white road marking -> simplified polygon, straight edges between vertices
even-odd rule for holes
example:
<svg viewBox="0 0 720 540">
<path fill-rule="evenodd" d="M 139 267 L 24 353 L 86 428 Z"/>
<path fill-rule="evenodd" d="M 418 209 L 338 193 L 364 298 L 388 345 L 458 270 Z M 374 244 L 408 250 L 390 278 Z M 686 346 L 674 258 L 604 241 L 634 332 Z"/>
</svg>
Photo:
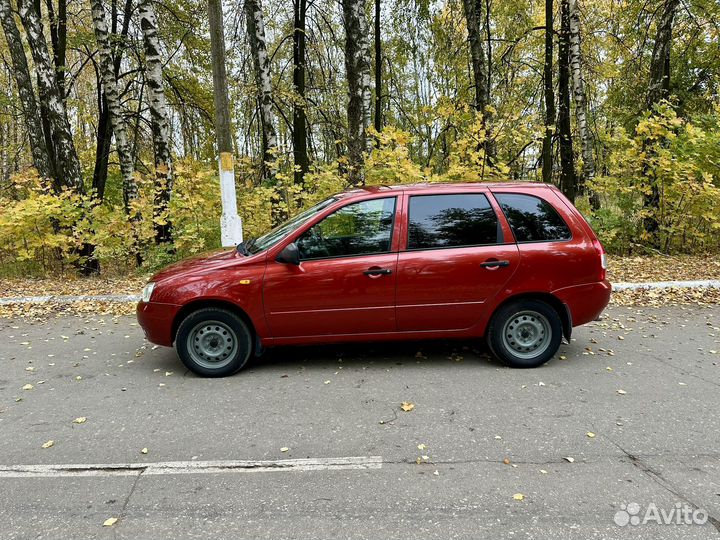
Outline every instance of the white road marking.
<svg viewBox="0 0 720 540">
<path fill-rule="evenodd" d="M 0 465 L 0 478 L 59 477 L 120 476 L 220 473 L 297 471 L 342 470 L 365 470 L 382 468 L 382 458 L 378 456 L 361 457 L 317 458 L 277 460 L 179 461 L 144 463 L 92 464 L 50 464 L 22 465 Z"/>
</svg>

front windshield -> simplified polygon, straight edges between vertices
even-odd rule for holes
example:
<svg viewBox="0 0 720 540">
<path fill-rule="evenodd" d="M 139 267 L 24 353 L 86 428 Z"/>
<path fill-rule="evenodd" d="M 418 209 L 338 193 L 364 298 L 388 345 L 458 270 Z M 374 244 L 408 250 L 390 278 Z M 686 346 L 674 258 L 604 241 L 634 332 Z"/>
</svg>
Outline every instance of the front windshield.
<svg viewBox="0 0 720 540">
<path fill-rule="evenodd" d="M 319 203 L 295 216 L 289 220 L 276 227 L 264 235 L 248 242 L 247 251 L 251 254 L 259 253 L 271 247 L 283 238 L 298 228 L 321 211 L 337 200 L 337 197 L 332 197 Z"/>
</svg>

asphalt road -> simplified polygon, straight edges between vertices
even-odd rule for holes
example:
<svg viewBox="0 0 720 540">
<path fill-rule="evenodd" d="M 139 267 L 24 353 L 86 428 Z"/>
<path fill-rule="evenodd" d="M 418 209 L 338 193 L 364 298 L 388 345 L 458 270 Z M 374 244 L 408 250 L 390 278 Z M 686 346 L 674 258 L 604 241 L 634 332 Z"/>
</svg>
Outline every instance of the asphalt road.
<svg viewBox="0 0 720 540">
<path fill-rule="evenodd" d="M 477 343 L 445 342 L 273 350 L 234 377 L 218 380 L 200 379 L 185 371 L 172 350 L 148 346 L 133 318 L 62 318 L 40 323 L 0 320 L 3 342 L 0 352 L 0 538 L 34 538 L 719 538 L 720 526 L 720 307 L 651 309 L 612 308 L 601 321 L 575 330 L 574 338 L 547 366 L 534 370 L 510 370 L 489 359 Z M 616 525 L 614 517 L 631 502 L 642 519 L 652 504 L 667 514 L 682 505 L 708 513 L 707 523 Z M 306 466 L 283 460 L 357 457 L 376 465 L 359 469 Z M 220 466 L 209 473 L 193 474 L 192 463 L 247 459 L 248 464 Z M 109 464 L 78 477 L 67 465 Z M 169 474 L 152 473 L 160 467 L 178 467 Z M 401 402 L 413 402 L 414 410 L 401 411 Z M 103 527 L 104 520 L 119 518 L 112 527 Z M 299 465 L 276 471 L 285 462 Z"/>
</svg>

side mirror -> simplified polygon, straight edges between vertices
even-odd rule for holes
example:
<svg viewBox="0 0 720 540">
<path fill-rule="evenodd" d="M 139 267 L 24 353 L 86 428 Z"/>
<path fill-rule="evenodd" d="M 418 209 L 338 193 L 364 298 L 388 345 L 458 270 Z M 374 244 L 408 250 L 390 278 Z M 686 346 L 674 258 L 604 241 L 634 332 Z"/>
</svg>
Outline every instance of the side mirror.
<svg viewBox="0 0 720 540">
<path fill-rule="evenodd" d="M 299 251 L 297 245 L 293 242 L 285 247 L 279 254 L 276 258 L 277 262 L 299 266 L 300 264 L 300 260 Z"/>
</svg>

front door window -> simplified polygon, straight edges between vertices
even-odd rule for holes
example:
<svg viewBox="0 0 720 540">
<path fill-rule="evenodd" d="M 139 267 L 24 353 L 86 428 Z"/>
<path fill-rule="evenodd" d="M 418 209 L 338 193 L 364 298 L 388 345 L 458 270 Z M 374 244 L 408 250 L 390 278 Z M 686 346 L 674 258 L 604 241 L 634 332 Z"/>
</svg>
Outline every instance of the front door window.
<svg viewBox="0 0 720 540">
<path fill-rule="evenodd" d="M 375 199 L 350 204 L 343 207 L 316 224 L 297 239 L 296 243 L 298 247 L 301 260 L 308 260 L 388 253 L 391 246 L 396 197 Z"/>
</svg>

